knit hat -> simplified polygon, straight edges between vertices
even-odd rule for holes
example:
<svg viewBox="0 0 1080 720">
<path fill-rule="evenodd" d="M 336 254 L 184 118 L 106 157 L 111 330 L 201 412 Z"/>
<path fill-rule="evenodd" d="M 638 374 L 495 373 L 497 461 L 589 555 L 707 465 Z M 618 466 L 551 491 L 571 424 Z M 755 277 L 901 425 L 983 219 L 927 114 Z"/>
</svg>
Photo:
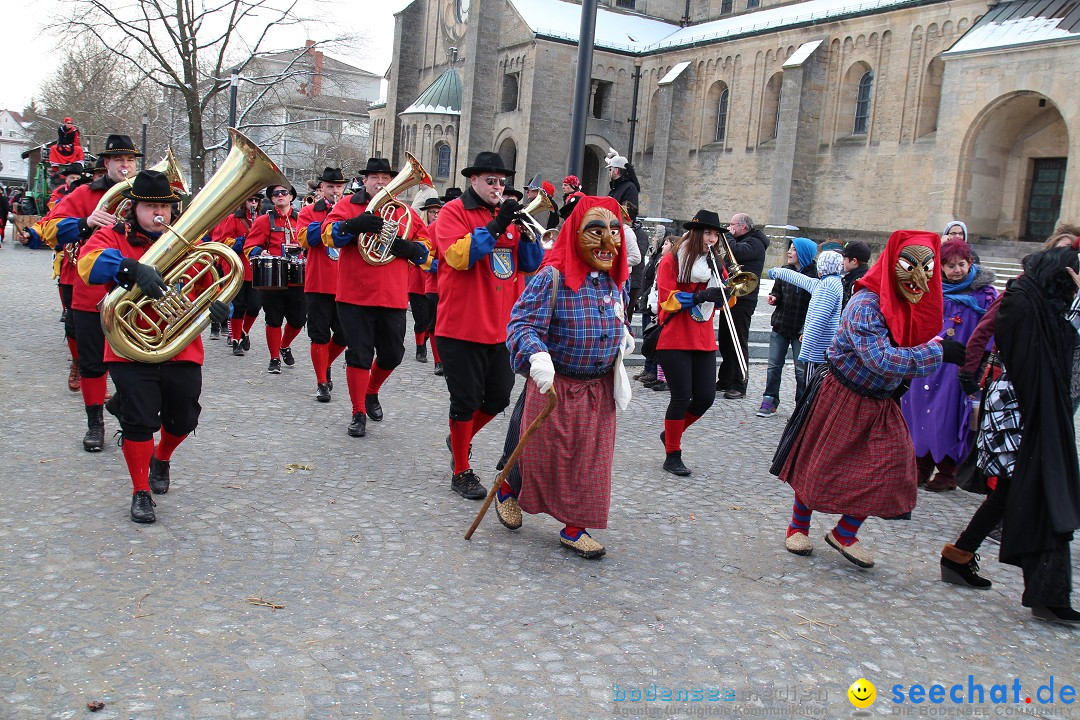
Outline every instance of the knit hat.
<svg viewBox="0 0 1080 720">
<path fill-rule="evenodd" d="M 795 247 L 797 255 L 798 270 L 800 271 L 807 267 L 815 260 L 817 253 L 817 246 L 812 240 L 802 237 L 791 238 L 791 244 Z"/>
<path fill-rule="evenodd" d="M 563 183 L 569 185 L 576 191 L 581 189 L 581 182 L 577 175 L 568 175 L 563 179 Z"/>
<path fill-rule="evenodd" d="M 964 222 L 956 220 L 949 221 L 942 232 L 942 236 L 945 237 L 951 228 L 955 226 L 959 226 L 963 230 L 964 234 L 963 240 L 964 238 L 965 242 L 968 238 L 968 228 Z"/>
<path fill-rule="evenodd" d="M 817 273 L 819 278 L 823 278 L 832 275 L 839 275 L 843 269 L 843 259 L 839 252 L 832 250 L 827 250 L 819 253 L 816 262 Z"/>
</svg>

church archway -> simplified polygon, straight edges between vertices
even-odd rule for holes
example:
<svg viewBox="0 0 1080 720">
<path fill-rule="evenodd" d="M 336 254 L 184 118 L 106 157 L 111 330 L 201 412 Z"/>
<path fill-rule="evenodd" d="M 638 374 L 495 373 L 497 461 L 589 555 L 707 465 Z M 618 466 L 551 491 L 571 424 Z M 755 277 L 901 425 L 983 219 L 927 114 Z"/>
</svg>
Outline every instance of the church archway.
<svg viewBox="0 0 1080 720">
<path fill-rule="evenodd" d="M 607 179 L 607 173 L 603 169 L 604 164 L 602 161 L 607 151 L 595 145 L 587 145 L 584 153 L 581 178 L 583 191 L 589 195 L 607 195 L 609 190 Z"/>
<path fill-rule="evenodd" d="M 972 235 L 1011 239 L 1044 240 L 1057 221 L 1065 179 L 1065 160 L 1069 153 L 1068 131 L 1062 115 L 1051 99 L 1039 93 L 1024 91 L 1002 96 L 983 109 L 972 124 L 964 143 L 958 177 L 959 187 L 954 216 L 966 222 Z"/>
<path fill-rule="evenodd" d="M 517 152 L 516 144 L 512 138 L 506 138 L 499 144 L 497 152 L 501 158 L 506 168 L 512 169 L 516 170 Z"/>
</svg>

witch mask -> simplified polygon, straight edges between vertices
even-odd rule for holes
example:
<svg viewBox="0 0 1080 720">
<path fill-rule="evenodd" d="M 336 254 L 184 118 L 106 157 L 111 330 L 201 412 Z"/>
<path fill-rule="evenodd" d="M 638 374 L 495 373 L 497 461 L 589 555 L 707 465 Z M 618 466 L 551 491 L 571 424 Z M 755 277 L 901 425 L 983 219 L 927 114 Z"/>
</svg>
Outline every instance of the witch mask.
<svg viewBox="0 0 1080 720">
<path fill-rule="evenodd" d="M 894 270 L 897 284 L 903 295 L 910 303 L 917 304 L 929 289 L 929 283 L 935 272 L 935 259 L 933 249 L 924 245 L 912 244 L 901 249 Z"/>
<path fill-rule="evenodd" d="M 589 209 L 584 215 L 578 234 L 578 251 L 580 256 L 591 269 L 609 273 L 621 249 L 621 233 L 622 225 L 620 219 L 608 209 L 597 206 Z"/>
</svg>

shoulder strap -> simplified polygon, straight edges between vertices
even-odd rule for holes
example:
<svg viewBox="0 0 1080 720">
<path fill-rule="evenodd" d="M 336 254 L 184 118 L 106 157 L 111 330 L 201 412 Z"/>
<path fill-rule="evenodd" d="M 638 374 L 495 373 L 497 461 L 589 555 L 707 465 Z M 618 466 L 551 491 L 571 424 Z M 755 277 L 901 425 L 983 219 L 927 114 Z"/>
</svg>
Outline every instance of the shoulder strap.
<svg viewBox="0 0 1080 720">
<path fill-rule="evenodd" d="M 558 290 L 560 282 L 560 273 L 558 268 L 554 266 L 551 266 L 552 284 L 553 289 L 552 292 L 552 301 L 551 303 L 552 315 L 554 315 L 556 304 Z"/>
</svg>

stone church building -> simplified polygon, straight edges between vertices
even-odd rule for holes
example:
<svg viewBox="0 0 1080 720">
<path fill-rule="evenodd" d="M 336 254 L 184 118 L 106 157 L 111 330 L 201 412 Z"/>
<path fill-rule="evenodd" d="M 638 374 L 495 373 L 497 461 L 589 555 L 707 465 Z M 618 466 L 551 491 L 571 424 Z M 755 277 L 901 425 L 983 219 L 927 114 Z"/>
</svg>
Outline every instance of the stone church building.
<svg viewBox="0 0 1080 720">
<path fill-rule="evenodd" d="M 586 192 L 607 194 L 603 157 L 611 147 L 630 158 L 641 180 L 641 214 L 686 220 L 699 208 L 749 213 L 758 224 L 794 224 L 813 237 L 876 238 L 898 227 L 940 230 L 953 217 L 966 221 L 974 238 L 1042 240 L 1058 221 L 1080 221 L 1080 94 L 1080 4 L 1069 0 L 809 0 L 599 0 L 583 178 Z M 372 151 L 401 163 L 403 151 L 413 152 L 435 178 L 438 190 L 463 183 L 459 171 L 480 151 L 495 150 L 516 170 L 518 187 L 538 172 L 557 186 L 566 173 L 581 4 L 558 0 L 416 0 L 398 13 L 386 104 L 371 107 Z"/>
</svg>

